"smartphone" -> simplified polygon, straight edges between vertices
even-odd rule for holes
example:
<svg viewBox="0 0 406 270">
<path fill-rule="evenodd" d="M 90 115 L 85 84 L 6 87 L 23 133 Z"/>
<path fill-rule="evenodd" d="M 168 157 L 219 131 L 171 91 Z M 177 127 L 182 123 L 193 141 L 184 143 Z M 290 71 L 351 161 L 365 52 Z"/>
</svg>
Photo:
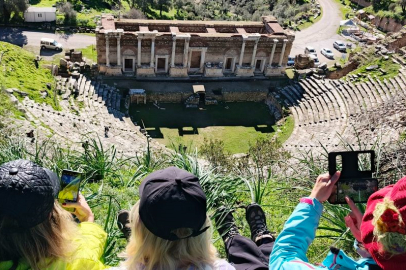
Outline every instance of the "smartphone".
<svg viewBox="0 0 406 270">
<path fill-rule="evenodd" d="M 58 195 L 58 199 L 60 203 L 74 202 L 78 202 L 79 190 L 82 177 L 80 172 L 73 171 L 67 170 L 63 170 L 61 178 L 61 187 L 60 191 Z M 65 209 L 69 211 L 71 212 L 75 212 L 73 208 Z"/>
<path fill-rule="evenodd" d="M 341 170 L 341 175 L 328 201 L 333 204 L 346 204 L 345 197 L 348 196 L 356 203 L 366 203 L 369 197 L 378 190 L 378 180 L 372 177 L 375 170 L 375 152 L 371 150 L 366 151 L 333 152 L 329 153 L 329 174 L 333 175 L 337 170 Z"/>
</svg>

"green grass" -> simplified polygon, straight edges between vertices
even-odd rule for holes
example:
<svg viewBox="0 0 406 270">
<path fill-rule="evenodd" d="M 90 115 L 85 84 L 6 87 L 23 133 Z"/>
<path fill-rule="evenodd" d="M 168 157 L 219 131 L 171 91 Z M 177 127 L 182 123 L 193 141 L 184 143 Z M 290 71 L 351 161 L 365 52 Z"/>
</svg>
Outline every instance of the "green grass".
<svg viewBox="0 0 406 270">
<path fill-rule="evenodd" d="M 275 134 L 282 143 L 286 141 L 293 132 L 294 124 L 294 119 L 290 116 L 286 118 L 284 125 L 279 127 L 276 124 L 271 126 L 272 130 L 281 130 L 277 133 L 273 133 L 269 134 L 256 131 L 254 127 L 234 126 L 228 126 L 216 127 L 216 126 L 204 128 L 198 128 L 198 134 L 179 136 L 178 129 L 161 128 L 161 132 L 165 135 L 163 139 L 155 139 L 159 142 L 169 147 L 174 142 L 178 144 L 180 143 L 184 145 L 192 145 L 199 148 L 203 144 L 205 139 L 217 139 L 221 138 L 224 142 L 225 149 L 232 154 L 241 153 L 245 153 L 248 151 L 250 143 L 254 143 L 259 138 L 269 138 L 275 135 Z"/>
<path fill-rule="evenodd" d="M 95 63 L 97 63 L 97 54 L 96 47 L 94 45 L 90 45 L 90 46 L 80 49 L 76 49 L 74 50 L 81 51 L 82 51 L 82 56 L 85 57 L 90 60 L 94 62 Z"/>
<path fill-rule="evenodd" d="M 323 14 L 323 10 L 321 8 L 321 12 L 319 16 L 315 19 L 312 18 L 314 17 L 310 17 L 310 21 L 308 21 L 298 26 L 299 30 L 303 30 L 311 26 L 316 23 L 322 18 Z"/>
<path fill-rule="evenodd" d="M 351 5 L 352 2 L 349 0 L 334 0 L 339 6 L 340 14 L 341 12 L 342 19 L 346 19 L 346 14 L 352 14 L 353 12 L 353 11 L 350 5 Z"/>
<path fill-rule="evenodd" d="M 282 141 L 286 140 L 293 130 L 293 123 L 292 119 L 288 117 L 286 123 L 280 127 L 276 126 L 267 106 L 263 103 L 247 102 L 241 102 L 239 103 L 227 103 L 214 106 L 207 106 L 207 110 L 186 109 L 180 104 L 160 104 L 166 110 L 160 110 L 149 104 L 135 106 L 131 109 L 130 114 L 140 126 L 145 125 L 149 134 L 155 139 L 168 146 L 175 142 L 188 145 L 192 142 L 195 147 L 199 147 L 204 141 L 204 139 L 223 139 L 226 150 L 232 153 L 245 153 L 248 149 L 250 142 L 252 143 L 258 138 L 264 138 L 278 134 Z M 279 128 L 280 132 L 275 133 Z"/>
<path fill-rule="evenodd" d="M 34 61 L 35 55 L 17 46 L 4 42 L 0 42 L 0 53 L 5 52 L 2 59 L 0 76 L 0 80 L 4 88 L 16 88 L 23 92 L 27 93 L 30 98 L 40 103 L 47 103 L 57 109 L 60 107 L 54 103 L 54 90 L 48 90 L 46 84 L 50 83 L 53 88 L 54 83 L 54 79 L 51 74 L 50 70 L 41 68 L 41 63 L 39 63 L 39 67 L 37 68 Z M 41 97 L 41 91 L 47 91 L 48 95 L 45 99 Z M 17 96 L 19 98 L 23 97 Z"/>
<path fill-rule="evenodd" d="M 173 20 L 174 20 L 177 13 L 177 10 L 175 9 L 171 9 L 168 11 L 162 11 L 162 19 Z M 160 14 L 160 10 L 159 9 L 155 9 L 151 7 L 149 7 L 148 17 L 153 18 L 161 18 Z"/>
<path fill-rule="evenodd" d="M 50 7 L 56 4 L 57 1 L 58 3 L 58 0 L 33 0 L 35 1 L 30 1 L 32 6 L 39 7 Z"/>
<path fill-rule="evenodd" d="M 359 80 L 363 81 L 362 76 L 359 76 L 359 74 L 368 74 L 373 77 L 374 76 L 376 76 L 381 80 L 392 78 L 396 76 L 399 72 L 399 70 L 401 67 L 400 65 L 393 62 L 390 56 L 388 60 L 386 60 L 382 57 L 371 60 L 360 66 L 355 70 L 348 74 L 353 74 L 358 75 Z M 387 73 L 383 74 L 377 69 L 370 71 L 366 71 L 366 68 L 373 65 L 377 65 Z"/>
</svg>

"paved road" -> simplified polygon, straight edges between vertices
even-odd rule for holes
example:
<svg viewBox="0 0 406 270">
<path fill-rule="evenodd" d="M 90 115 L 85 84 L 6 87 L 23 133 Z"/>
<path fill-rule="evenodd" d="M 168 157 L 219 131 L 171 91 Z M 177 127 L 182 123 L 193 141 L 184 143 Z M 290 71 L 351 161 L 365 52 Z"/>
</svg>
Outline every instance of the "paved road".
<svg viewBox="0 0 406 270">
<path fill-rule="evenodd" d="M 63 34 L 56 34 L 47 32 L 31 31 L 25 31 L 18 28 L 0 28 L 0 41 L 5 41 L 22 47 L 25 46 L 35 46 L 39 47 L 41 38 L 51 38 L 56 40 L 62 44 L 64 48 L 75 49 L 79 48 L 83 48 L 96 43 L 96 39 L 94 36 L 79 34 L 73 34 L 69 35 Z"/>
<path fill-rule="evenodd" d="M 311 46 L 315 48 L 318 54 L 319 62 L 326 62 L 330 64 L 334 63 L 335 61 L 325 58 L 320 52 L 321 48 L 325 47 L 330 49 L 334 52 L 336 61 L 343 55 L 332 47 L 335 40 L 340 40 L 345 41 L 345 38 L 337 34 L 340 22 L 342 19 L 342 15 L 339 8 L 338 4 L 333 0 L 318 0 L 318 1 L 322 8 L 322 18 L 316 23 L 302 31 L 294 33 L 296 35 L 291 54 L 292 55 L 303 53 L 306 46 Z"/>
</svg>

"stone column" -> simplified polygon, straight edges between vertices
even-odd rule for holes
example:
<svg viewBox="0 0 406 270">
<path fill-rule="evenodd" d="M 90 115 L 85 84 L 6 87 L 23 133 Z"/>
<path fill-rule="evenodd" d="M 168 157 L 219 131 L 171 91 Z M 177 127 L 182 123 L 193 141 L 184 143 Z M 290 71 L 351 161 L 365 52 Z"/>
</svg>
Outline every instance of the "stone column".
<svg viewBox="0 0 406 270">
<path fill-rule="evenodd" d="M 253 67 L 255 63 L 255 59 L 257 51 L 257 49 L 259 40 L 258 38 L 255 42 L 253 53 L 251 63 L 251 67 Z"/>
<path fill-rule="evenodd" d="M 271 54 L 269 61 L 269 66 L 271 66 L 273 61 L 275 51 L 278 41 L 277 39 L 272 40 L 274 41 L 274 42 Z"/>
<path fill-rule="evenodd" d="M 246 41 L 247 40 L 243 39 L 243 42 L 240 55 L 239 62 L 239 66 L 241 67 L 243 63 L 244 52 L 245 50 Z"/>
<path fill-rule="evenodd" d="M 188 59 L 189 44 L 190 38 L 186 38 L 185 41 L 184 53 L 183 58 L 183 67 L 187 67 Z"/>
<path fill-rule="evenodd" d="M 286 39 L 284 39 L 283 42 L 282 52 L 281 53 L 279 62 L 279 66 L 282 66 L 283 59 L 286 47 L 286 43 L 289 41 Z"/>
<path fill-rule="evenodd" d="M 106 66 L 110 66 L 109 53 L 109 38 L 107 34 L 105 35 L 106 41 Z"/>
<path fill-rule="evenodd" d="M 174 36 L 173 39 L 172 53 L 171 60 L 171 67 L 175 67 L 175 61 L 176 45 L 176 36 Z"/>
<path fill-rule="evenodd" d="M 137 53 L 138 51 L 137 62 L 137 66 L 140 67 L 141 65 L 141 42 L 142 40 L 139 36 L 138 39 L 138 49 Z"/>
<path fill-rule="evenodd" d="M 154 67 L 155 49 L 155 37 L 152 38 L 151 49 L 151 54 L 150 67 Z"/>
<path fill-rule="evenodd" d="M 121 66 L 121 41 L 120 43 L 121 39 L 121 37 L 120 34 L 117 38 L 117 65 L 120 66 Z"/>
<path fill-rule="evenodd" d="M 200 67 L 201 71 L 204 67 L 205 61 L 206 52 L 207 50 L 205 47 L 202 51 L 201 60 Z"/>
</svg>

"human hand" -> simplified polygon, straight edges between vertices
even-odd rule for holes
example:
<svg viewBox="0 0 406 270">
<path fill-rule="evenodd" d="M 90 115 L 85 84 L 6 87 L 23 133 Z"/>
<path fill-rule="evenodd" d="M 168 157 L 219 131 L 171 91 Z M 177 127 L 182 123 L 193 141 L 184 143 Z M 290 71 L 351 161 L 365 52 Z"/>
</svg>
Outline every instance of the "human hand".
<svg viewBox="0 0 406 270">
<path fill-rule="evenodd" d="M 79 194 L 77 203 L 64 203 L 63 202 L 62 207 L 67 208 L 73 208 L 76 210 L 72 213 L 82 222 L 94 222 L 94 216 L 91 209 L 88 204 L 85 198 L 82 194 Z"/>
<path fill-rule="evenodd" d="M 330 177 L 328 173 L 320 175 L 316 180 L 316 182 L 310 195 L 310 197 L 315 198 L 321 203 L 325 201 L 330 197 L 333 190 L 335 186 L 335 184 L 338 180 L 340 176 L 340 172 L 338 170 L 334 175 Z"/>
<path fill-rule="evenodd" d="M 361 243 L 362 242 L 361 238 L 361 234 L 360 227 L 362 221 L 363 215 L 356 205 L 355 204 L 350 198 L 346 196 L 345 199 L 347 203 L 350 207 L 351 211 L 345 218 L 345 223 L 348 228 L 350 228 L 351 231 L 356 240 Z"/>
</svg>

